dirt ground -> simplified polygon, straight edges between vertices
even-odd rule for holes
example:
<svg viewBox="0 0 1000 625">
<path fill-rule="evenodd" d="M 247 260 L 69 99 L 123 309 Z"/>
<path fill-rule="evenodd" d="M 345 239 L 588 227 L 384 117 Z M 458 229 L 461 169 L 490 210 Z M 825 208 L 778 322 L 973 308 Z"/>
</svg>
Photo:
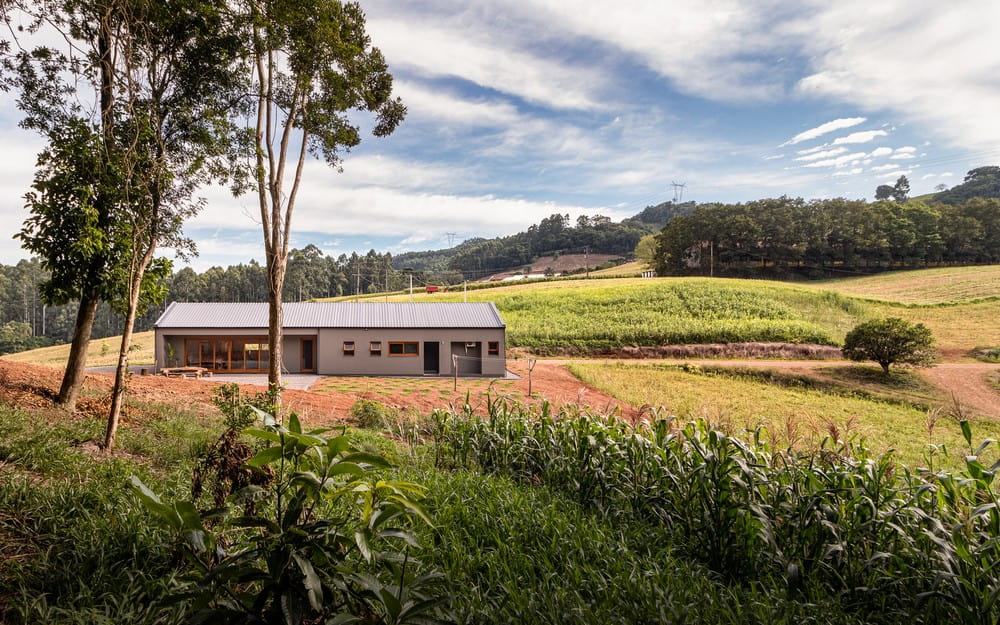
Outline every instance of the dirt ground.
<svg viewBox="0 0 1000 625">
<path fill-rule="evenodd" d="M 484 409 L 486 393 L 509 396 L 519 401 L 537 404 L 548 401 L 558 406 L 569 403 L 587 405 L 602 412 L 619 409 L 624 416 L 633 416 L 636 410 L 609 396 L 580 382 L 561 365 L 537 363 L 531 374 L 531 398 L 528 399 L 529 380 L 526 361 L 508 361 L 508 368 L 522 378 L 517 380 L 459 379 L 456 391 L 450 378 L 377 378 L 345 377 L 327 378 L 316 383 L 310 391 L 286 390 L 283 395 L 286 406 L 300 414 L 304 421 L 318 425 L 350 422 L 350 407 L 360 398 L 374 399 L 386 405 L 402 408 L 411 406 L 423 412 L 465 403 L 467 394 L 471 405 L 478 410 Z M 61 379 L 61 370 L 0 360 L 0 401 L 35 409 L 52 407 Z M 129 396 L 139 401 L 183 406 L 197 413 L 208 415 L 216 411 L 212 404 L 213 390 L 220 381 L 169 378 L 158 376 L 133 376 Z M 85 384 L 86 395 L 80 403 L 78 413 L 102 415 L 108 404 L 101 398 L 110 392 L 113 376 L 106 374 L 87 374 Z M 259 392 L 261 387 L 243 385 L 244 392 Z"/>
</svg>

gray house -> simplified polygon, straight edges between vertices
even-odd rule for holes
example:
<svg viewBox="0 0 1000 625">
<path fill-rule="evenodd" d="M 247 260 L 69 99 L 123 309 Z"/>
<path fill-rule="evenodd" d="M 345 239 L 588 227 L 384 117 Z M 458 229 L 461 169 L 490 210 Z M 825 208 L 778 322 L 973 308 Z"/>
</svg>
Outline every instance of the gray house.
<svg viewBox="0 0 1000 625">
<path fill-rule="evenodd" d="M 493 303 L 307 303 L 283 303 L 284 333 L 282 347 L 283 370 L 290 373 L 306 372 L 330 375 L 453 375 L 453 362 L 457 362 L 459 376 L 503 377 L 506 372 L 504 323 Z M 267 338 L 268 310 L 267 303 L 176 303 L 171 303 L 155 324 L 155 367 L 201 367 L 216 372 L 267 372 L 270 361 Z"/>
</svg>

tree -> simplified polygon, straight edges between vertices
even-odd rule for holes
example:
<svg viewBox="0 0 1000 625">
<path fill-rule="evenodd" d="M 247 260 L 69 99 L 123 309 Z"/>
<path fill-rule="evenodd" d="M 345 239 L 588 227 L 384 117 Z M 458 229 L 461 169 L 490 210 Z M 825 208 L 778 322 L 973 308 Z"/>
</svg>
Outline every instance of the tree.
<svg viewBox="0 0 1000 625">
<path fill-rule="evenodd" d="M 652 267 L 656 261 L 657 249 L 657 244 L 656 235 L 652 234 L 641 237 L 634 250 L 635 257 L 647 266 Z"/>
<path fill-rule="evenodd" d="M 892 199 L 894 192 L 894 187 L 890 185 L 883 184 L 878 186 L 875 193 L 875 199 L 880 201 L 884 200 L 888 200 Z"/>
<path fill-rule="evenodd" d="M 893 317 L 862 322 L 847 334 L 842 350 L 845 357 L 855 361 L 873 360 L 882 367 L 884 374 L 888 375 L 891 364 L 910 364 L 916 366 L 928 366 L 934 361 L 933 337 L 929 329 L 921 323 L 913 324 L 902 319 Z"/>
<path fill-rule="evenodd" d="M 910 184 L 906 176 L 902 175 L 897 180 L 894 186 L 892 195 L 896 202 L 903 202 L 907 200 L 910 190 Z"/>
<path fill-rule="evenodd" d="M 360 143 L 360 131 L 349 111 L 353 109 L 374 113 L 377 119 L 372 131 L 375 136 L 389 135 L 406 115 L 401 100 L 392 98 L 392 77 L 380 51 L 372 46 L 365 29 L 365 17 L 359 5 L 331 0 L 246 0 L 249 27 L 247 46 L 249 50 L 254 130 L 254 173 L 264 239 L 269 307 L 269 384 L 281 388 L 282 295 L 288 258 L 292 216 L 308 152 L 335 167 L 341 162 L 341 152 Z M 290 186 L 286 188 L 286 168 L 294 166 Z"/>
</svg>

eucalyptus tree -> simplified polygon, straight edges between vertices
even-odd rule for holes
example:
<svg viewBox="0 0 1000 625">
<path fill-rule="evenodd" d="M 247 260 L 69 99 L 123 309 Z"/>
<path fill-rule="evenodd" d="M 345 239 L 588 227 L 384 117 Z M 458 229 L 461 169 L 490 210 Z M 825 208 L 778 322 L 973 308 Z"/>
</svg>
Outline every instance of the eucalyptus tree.
<svg viewBox="0 0 1000 625">
<path fill-rule="evenodd" d="M 43 155 L 28 204 L 31 214 L 21 234 L 25 247 L 40 255 L 52 276 L 42 291 L 54 302 L 81 301 L 71 352 L 60 394 L 60 403 L 72 409 L 83 377 L 86 350 L 98 301 L 110 301 L 126 320 L 105 444 L 112 446 L 125 387 L 129 347 L 135 318 L 145 305 L 165 295 L 161 282 L 169 273 L 169 263 L 153 258 L 158 247 L 165 244 L 182 251 L 191 247 L 181 234 L 182 222 L 197 211 L 201 203 L 191 198 L 198 185 L 229 172 L 238 142 L 231 111 L 240 76 L 237 61 L 240 42 L 233 17 L 222 6 L 207 0 L 46 0 L 38 3 L 14 2 L 3 5 L 8 26 L 16 9 L 29 18 L 28 33 L 59 33 L 62 47 L 38 46 L 30 48 L 18 41 L 20 30 L 10 29 L 17 48 L 5 59 L 7 85 L 17 88 L 26 128 L 37 130 L 50 141 Z"/>
<path fill-rule="evenodd" d="M 366 31 L 364 14 L 358 3 L 342 3 L 337 0 L 243 0 L 250 26 L 247 30 L 252 101 L 251 121 L 254 125 L 254 147 L 253 166 L 264 241 L 269 302 L 269 383 L 280 390 L 281 380 L 282 296 L 289 250 L 292 218 L 306 162 L 310 154 L 337 168 L 344 152 L 361 141 L 361 132 L 349 111 L 371 112 L 376 117 L 372 132 L 376 137 L 389 135 L 403 119 L 406 110 L 399 98 L 392 98 L 392 78 L 381 52 L 373 46 Z"/>
</svg>

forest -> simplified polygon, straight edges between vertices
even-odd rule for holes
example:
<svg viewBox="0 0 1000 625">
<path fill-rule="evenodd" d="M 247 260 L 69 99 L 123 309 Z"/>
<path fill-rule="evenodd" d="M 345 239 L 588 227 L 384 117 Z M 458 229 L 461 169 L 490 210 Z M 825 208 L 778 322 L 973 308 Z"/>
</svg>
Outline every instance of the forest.
<svg viewBox="0 0 1000 625">
<path fill-rule="evenodd" d="M 840 198 L 806 201 L 806 199 L 783 197 L 732 204 L 702 204 L 690 215 L 674 218 L 657 236 L 656 269 L 662 275 L 701 274 L 705 275 L 821 277 L 841 272 L 870 271 L 941 264 L 986 264 L 1000 262 L 1000 199 L 973 198 L 958 204 L 930 203 L 920 200 L 867 202 Z"/>
</svg>

